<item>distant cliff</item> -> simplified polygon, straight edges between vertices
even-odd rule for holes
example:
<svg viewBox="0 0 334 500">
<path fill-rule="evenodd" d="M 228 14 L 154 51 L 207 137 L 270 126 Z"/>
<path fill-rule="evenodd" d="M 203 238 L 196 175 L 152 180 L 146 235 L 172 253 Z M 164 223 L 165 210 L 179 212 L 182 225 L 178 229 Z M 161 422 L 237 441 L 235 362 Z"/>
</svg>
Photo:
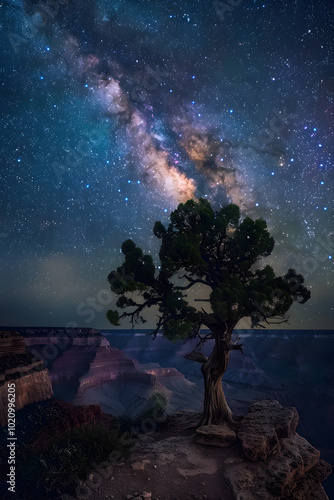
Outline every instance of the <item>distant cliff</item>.
<svg viewBox="0 0 334 500">
<path fill-rule="evenodd" d="M 43 362 L 25 350 L 24 339 L 16 332 L 0 331 L 0 423 L 3 427 L 7 423 L 8 405 L 8 384 L 15 382 L 15 408 L 18 410 L 31 403 L 45 400 L 53 397 L 53 393 L 48 370 L 43 366 Z"/>
<path fill-rule="evenodd" d="M 71 329 L 59 328 L 19 328 L 20 333 L 24 340 L 27 351 L 32 355 L 37 356 L 49 371 L 49 375 L 55 397 L 59 399 L 77 404 L 85 405 L 93 403 L 99 403 L 103 411 L 117 415 L 125 413 L 138 413 L 145 405 L 146 401 L 155 390 L 164 390 L 156 375 L 138 367 L 138 363 L 124 354 L 121 350 L 111 347 L 107 339 L 94 329 L 75 328 Z M 128 399 L 125 394 L 132 394 Z"/>
</svg>

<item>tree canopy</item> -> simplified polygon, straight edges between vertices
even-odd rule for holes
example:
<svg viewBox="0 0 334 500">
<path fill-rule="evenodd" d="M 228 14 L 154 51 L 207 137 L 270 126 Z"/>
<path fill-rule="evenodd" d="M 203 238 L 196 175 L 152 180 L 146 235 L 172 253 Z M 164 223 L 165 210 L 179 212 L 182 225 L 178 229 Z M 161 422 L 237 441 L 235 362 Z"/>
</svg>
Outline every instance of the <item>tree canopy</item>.
<svg viewBox="0 0 334 500">
<path fill-rule="evenodd" d="M 290 269 L 282 276 L 276 276 L 272 266 L 263 265 L 262 258 L 269 256 L 274 249 L 274 239 L 270 236 L 265 220 L 241 217 L 239 206 L 231 204 L 215 211 L 205 198 L 198 201 L 189 200 L 171 213 L 169 226 L 165 227 L 160 221 L 155 223 L 153 230 L 154 235 L 161 240 L 159 256 L 161 265 L 156 268 L 151 255 L 146 255 L 131 239 L 122 243 L 122 251 L 125 258 L 123 264 L 108 275 L 111 290 L 118 294 L 117 310 L 108 311 L 107 316 L 111 324 L 118 325 L 120 320 L 129 317 L 134 326 L 145 322 L 144 311 L 153 306 L 158 306 L 157 324 L 153 334 L 162 329 L 166 338 L 174 340 L 198 337 L 202 342 L 215 336 L 215 330 L 222 327 L 226 333 L 231 332 L 240 319 L 249 317 L 254 328 L 288 320 L 286 314 L 294 301 L 304 304 L 310 297 L 310 292 L 305 288 L 303 276 Z M 186 292 L 196 284 L 201 284 L 201 289 L 206 302 L 205 307 L 190 305 Z M 201 335 L 202 325 L 210 330 L 210 334 Z"/>
<path fill-rule="evenodd" d="M 226 421 L 234 425 L 235 419 L 226 401 L 222 386 L 222 377 L 228 366 L 230 352 L 236 350 L 243 352 L 243 346 L 231 340 L 233 329 L 242 318 L 250 317 L 252 327 L 287 321 L 286 315 L 294 301 L 304 304 L 310 297 L 310 293 L 304 285 L 304 277 L 291 268 L 282 276 L 277 276 L 271 266 L 263 264 L 263 258 L 268 257 L 274 249 L 274 239 L 270 236 L 265 220 L 241 217 L 239 206 L 232 204 L 214 211 L 207 199 L 197 201 L 190 199 L 171 213 L 170 222 L 166 228 L 160 221 L 155 223 L 153 230 L 155 236 L 161 240 L 159 256 L 161 265 L 156 267 L 151 256 L 146 254 L 130 239 L 122 244 L 124 263 L 108 275 L 111 290 L 118 294 L 117 309 L 108 311 L 107 316 L 110 322 L 117 326 L 123 318 L 130 318 L 132 326 L 145 322 L 144 311 L 155 306 L 158 311 L 156 327 L 152 333 L 155 337 L 161 328 L 165 337 L 170 340 L 198 338 L 198 348 L 184 357 L 200 362 L 205 386 L 202 425 L 215 424 Z M 191 305 L 188 291 L 196 286 L 200 287 L 201 301 L 205 302 L 205 307 Z M 209 358 L 199 351 L 208 339 L 214 339 L 214 346 Z"/>
</svg>

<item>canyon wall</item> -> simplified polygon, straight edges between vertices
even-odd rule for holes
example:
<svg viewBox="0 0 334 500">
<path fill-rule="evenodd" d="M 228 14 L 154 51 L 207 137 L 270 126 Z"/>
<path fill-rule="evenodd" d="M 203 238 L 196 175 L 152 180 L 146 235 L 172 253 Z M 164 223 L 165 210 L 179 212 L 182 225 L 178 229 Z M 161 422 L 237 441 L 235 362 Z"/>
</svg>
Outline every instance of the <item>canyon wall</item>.
<svg viewBox="0 0 334 500">
<path fill-rule="evenodd" d="M 2 331 L 0 334 L 0 424 L 3 426 L 7 424 L 8 410 L 8 384 L 15 383 L 15 407 L 16 411 L 31 403 L 45 400 L 53 397 L 53 393 L 48 370 L 44 367 L 43 362 L 31 354 L 25 351 L 24 339 L 18 333 Z"/>
</svg>

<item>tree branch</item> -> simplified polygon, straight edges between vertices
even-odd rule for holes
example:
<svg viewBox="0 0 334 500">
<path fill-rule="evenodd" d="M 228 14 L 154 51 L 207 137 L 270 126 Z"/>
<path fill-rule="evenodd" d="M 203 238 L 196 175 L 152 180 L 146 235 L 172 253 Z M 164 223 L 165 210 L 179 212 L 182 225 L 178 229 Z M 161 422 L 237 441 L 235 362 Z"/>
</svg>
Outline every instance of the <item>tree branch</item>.
<svg viewBox="0 0 334 500">
<path fill-rule="evenodd" d="M 152 333 L 148 333 L 148 335 L 153 335 L 153 340 L 155 339 L 161 326 L 163 323 L 163 317 L 161 316 L 158 317 L 158 322 L 156 327 Z"/>
<path fill-rule="evenodd" d="M 208 360 L 207 355 L 206 357 L 203 353 L 196 351 L 191 351 L 193 352 L 184 355 L 183 357 L 186 359 L 196 361 L 202 364 L 205 364 Z"/>
<path fill-rule="evenodd" d="M 245 354 L 243 350 L 244 346 L 243 344 L 237 344 L 238 340 L 240 340 L 240 337 L 233 341 L 235 342 L 229 344 L 228 347 L 229 350 L 236 350 L 241 351 L 241 352 L 245 357 Z"/>
<path fill-rule="evenodd" d="M 190 288 L 197 283 L 199 283 L 203 284 L 212 288 L 212 286 L 204 280 L 200 279 L 200 278 L 193 280 L 187 276 L 183 276 L 182 278 L 186 278 L 189 282 L 189 284 L 183 287 L 184 286 L 174 286 L 174 289 L 177 290 L 186 290 Z"/>
</svg>

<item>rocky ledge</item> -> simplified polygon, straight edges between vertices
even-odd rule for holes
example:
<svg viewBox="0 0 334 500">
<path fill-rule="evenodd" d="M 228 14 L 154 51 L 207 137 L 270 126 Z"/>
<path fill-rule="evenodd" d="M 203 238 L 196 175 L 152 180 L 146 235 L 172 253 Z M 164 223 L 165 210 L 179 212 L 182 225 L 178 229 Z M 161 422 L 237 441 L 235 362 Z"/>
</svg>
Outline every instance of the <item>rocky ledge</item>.
<svg viewBox="0 0 334 500">
<path fill-rule="evenodd" d="M 321 484 L 331 474 L 331 466 L 320 458 L 320 451 L 315 448 L 306 440 L 295 432 L 297 427 L 299 418 L 296 408 L 292 407 L 284 408 L 276 401 L 263 401 L 252 404 L 248 414 L 242 421 L 238 429 L 234 431 L 226 426 L 205 426 L 196 430 L 197 442 L 219 446 L 232 446 L 236 438 L 241 448 L 240 452 L 225 461 L 224 475 L 228 481 L 237 500 L 276 500 L 280 499 L 293 500 L 329 500 Z"/>
<path fill-rule="evenodd" d="M 24 340 L 17 332 L 0 332 L 0 425 L 6 426 L 8 417 L 8 385 L 14 383 L 15 385 L 15 407 L 16 411 L 31 403 L 46 400 L 53 397 L 53 393 L 48 370 L 43 366 L 43 362 L 31 354 L 25 351 Z"/>
<path fill-rule="evenodd" d="M 148 499 L 157 500 L 204 500 L 329 500 L 321 483 L 331 474 L 331 466 L 319 458 L 321 453 L 297 433 L 298 413 L 294 407 L 284 408 L 276 401 L 262 401 L 252 405 L 247 416 L 231 428 L 226 425 L 206 426 L 198 428 L 200 414 L 192 411 L 182 411 L 169 415 L 161 430 L 140 436 L 128 460 L 117 467 L 113 468 L 105 481 L 95 481 L 96 487 L 92 488 L 93 479 L 97 480 L 96 471 L 90 475 L 90 500 L 144 500 Z"/>
</svg>

